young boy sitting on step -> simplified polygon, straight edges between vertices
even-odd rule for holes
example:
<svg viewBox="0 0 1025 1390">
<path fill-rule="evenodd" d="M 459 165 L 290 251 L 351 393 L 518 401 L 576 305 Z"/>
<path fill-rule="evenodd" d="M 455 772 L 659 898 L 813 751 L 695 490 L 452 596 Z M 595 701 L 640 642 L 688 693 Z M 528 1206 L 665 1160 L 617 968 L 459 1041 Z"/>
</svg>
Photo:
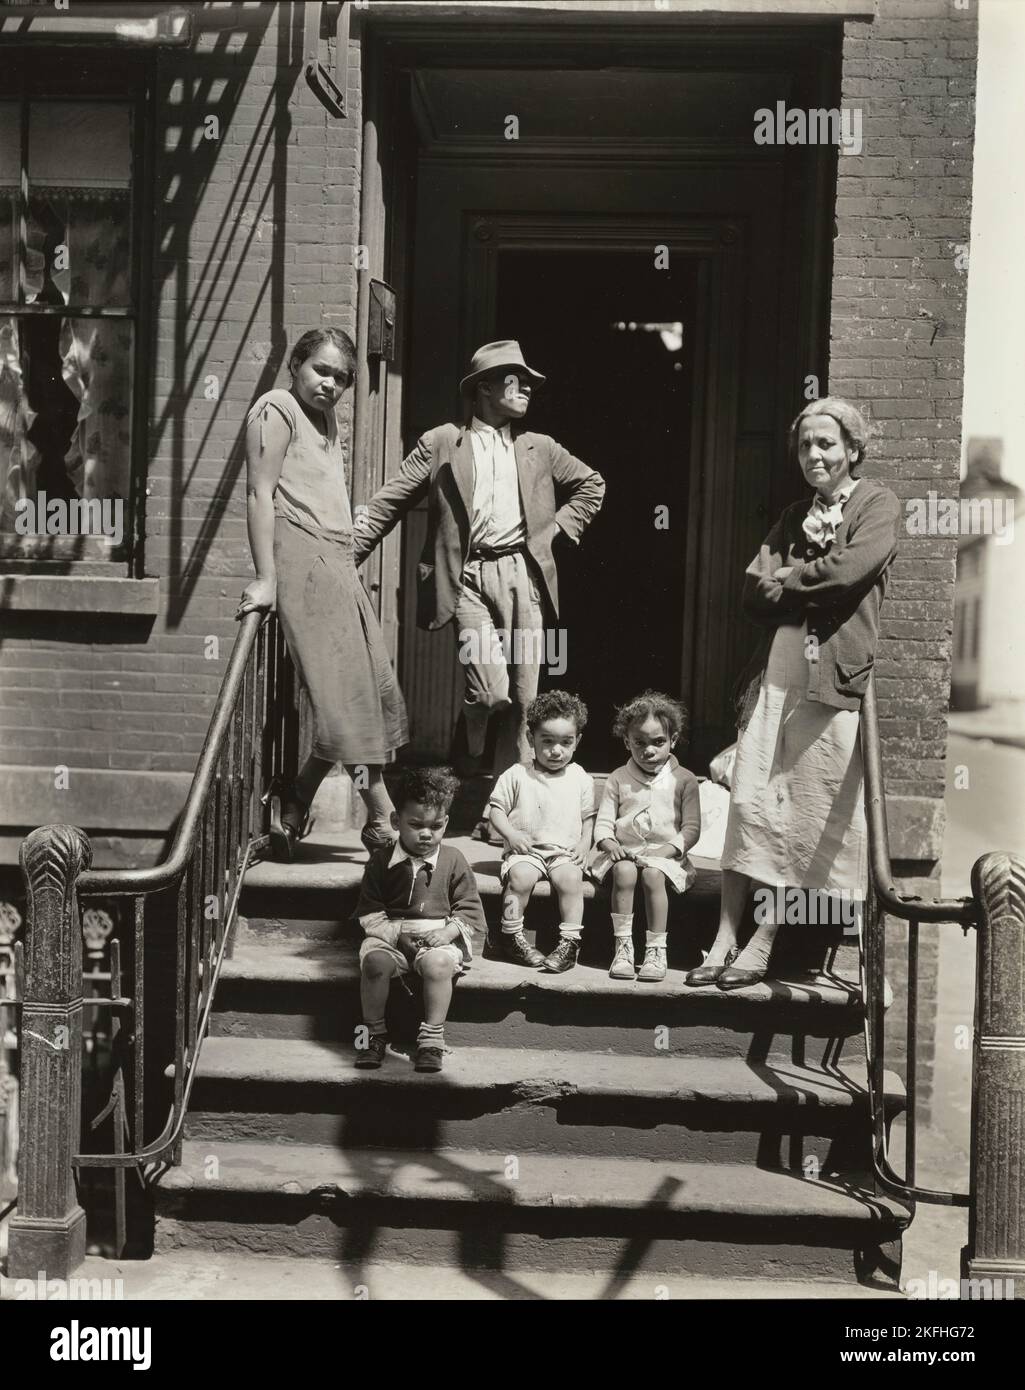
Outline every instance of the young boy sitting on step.
<svg viewBox="0 0 1025 1390">
<path fill-rule="evenodd" d="M 584 863 L 590 848 L 595 814 L 593 780 L 573 759 L 588 716 L 585 705 L 576 696 L 563 691 L 550 691 L 536 697 L 527 708 L 526 723 L 533 754 L 533 765 L 514 764 L 499 777 L 489 801 L 490 822 L 507 843 L 501 871 L 504 888 L 502 915 L 502 955 L 511 962 L 560 974 L 576 965 L 582 931 Z M 557 895 L 560 913 L 560 941 L 546 959 L 523 935 L 524 911 L 539 878 L 546 877 Z"/>
<path fill-rule="evenodd" d="M 415 1069 L 421 1072 L 441 1071 L 444 1048 L 444 1025 L 452 998 L 454 978 L 471 965 L 474 930 L 484 931 L 484 914 L 473 872 L 459 850 L 441 843 L 448 821 L 448 812 L 460 783 L 447 768 L 407 768 L 402 771 L 395 789 L 392 824 L 399 841 L 373 852 L 366 867 L 356 913 L 365 936 L 360 949 L 362 1015 L 367 1038 L 358 1037 L 356 1066 L 365 1070 L 382 1066 L 388 1043 L 384 1012 L 392 979 L 414 972 L 422 979 L 425 1016 L 418 1033 Z"/>
</svg>

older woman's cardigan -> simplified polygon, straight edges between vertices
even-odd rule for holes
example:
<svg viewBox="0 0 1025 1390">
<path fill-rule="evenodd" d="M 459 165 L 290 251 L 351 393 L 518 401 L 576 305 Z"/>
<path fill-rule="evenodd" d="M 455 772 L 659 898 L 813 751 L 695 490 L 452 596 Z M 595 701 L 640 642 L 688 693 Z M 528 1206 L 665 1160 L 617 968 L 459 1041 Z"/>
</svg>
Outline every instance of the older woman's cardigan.
<svg viewBox="0 0 1025 1390">
<path fill-rule="evenodd" d="M 809 541 L 802 528 L 809 502 L 800 500 L 785 509 L 744 574 L 743 609 L 752 620 L 774 631 L 779 625 L 806 622 L 809 639 L 806 694 L 808 699 L 842 709 L 858 709 L 872 670 L 878 638 L 880 609 L 901 526 L 901 505 L 895 494 L 876 479 L 862 477 L 846 502 L 833 544 L 825 551 Z M 771 641 L 768 634 L 742 678 L 738 727 L 744 728 L 752 712 Z M 793 570 L 782 582 L 772 577 L 784 565 Z"/>
</svg>

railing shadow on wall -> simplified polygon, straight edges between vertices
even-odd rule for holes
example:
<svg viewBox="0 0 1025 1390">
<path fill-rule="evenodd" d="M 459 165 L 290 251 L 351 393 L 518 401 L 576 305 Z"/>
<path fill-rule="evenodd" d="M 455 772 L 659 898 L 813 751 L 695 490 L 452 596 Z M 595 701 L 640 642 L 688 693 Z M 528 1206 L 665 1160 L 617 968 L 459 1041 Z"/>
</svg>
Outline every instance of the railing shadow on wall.
<svg viewBox="0 0 1025 1390">
<path fill-rule="evenodd" d="M 17 1210 L 9 1225 L 9 1277 L 69 1277 L 85 1255 L 85 1213 L 78 1200 L 75 1177 L 97 1167 L 114 1171 L 117 1253 L 125 1248 L 125 1178 L 130 1170 L 147 1179 L 179 1159 L 183 1123 L 222 961 L 229 949 L 244 875 L 251 859 L 265 848 L 261 792 L 269 780 L 295 765 L 299 745 L 298 683 L 276 619 L 252 612 L 242 620 L 186 803 L 165 861 L 147 869 L 93 870 L 89 839 L 75 826 L 43 826 L 26 837 L 20 854 L 28 904 L 24 948 L 18 948 L 21 985 L 20 1136 Z M 90 1007 L 110 1009 L 111 1093 L 97 1116 L 82 1115 L 83 959 L 81 910 L 96 899 L 122 906 L 121 928 L 112 958 L 108 995 L 88 1000 Z M 96 1123 L 112 1120 L 110 1152 L 88 1151 L 84 1146 Z"/>
<path fill-rule="evenodd" d="M 861 731 L 869 844 L 869 887 L 861 963 L 872 1136 L 874 1178 L 882 1191 L 913 1204 L 918 1201 L 969 1208 L 968 1243 L 962 1253 L 962 1279 L 1000 1281 L 1025 1298 L 1025 1187 L 1020 1178 L 1020 1156 L 1025 1143 L 1025 864 L 1007 853 L 995 852 L 982 856 L 973 867 L 970 898 L 928 900 L 903 894 L 896 889 L 892 867 L 874 681 L 870 681 L 862 706 Z M 956 925 L 976 932 L 976 987 L 972 1081 L 971 1153 L 968 1191 L 957 1193 L 925 1188 L 917 1183 L 918 990 L 920 926 Z M 887 1048 L 885 982 L 888 953 L 902 943 L 906 951 L 906 1108 L 902 1173 L 896 1172 L 891 1159 L 884 1090 Z M 887 925 L 888 918 L 907 925 L 903 944 Z"/>
<path fill-rule="evenodd" d="M 286 356 L 284 239 L 275 231 L 286 226 L 291 94 L 302 73 L 302 5 L 260 5 L 240 16 L 237 6 L 198 10 L 194 17 L 198 54 L 183 77 L 169 60 L 157 90 L 157 108 L 175 145 L 160 154 L 158 188 L 164 237 L 154 256 L 158 295 L 168 281 L 173 281 L 172 387 L 151 431 L 151 454 L 156 457 L 166 450 L 171 464 L 167 499 L 168 594 L 167 623 L 172 630 L 184 619 L 197 582 L 209 569 L 210 551 L 242 472 L 244 425 L 240 425 L 216 484 L 203 477 L 201 492 L 196 488 L 199 462 L 209 457 L 214 429 L 223 421 L 232 379 L 247 352 L 262 364 L 256 385 L 245 393 L 251 400 L 273 386 Z M 277 22 L 277 80 L 259 90 L 266 93 L 247 145 L 231 141 L 231 126 L 273 12 Z M 206 190 L 226 147 L 240 152 L 227 199 L 202 260 L 196 256 L 196 192 Z M 271 245 L 265 275 L 256 285 L 242 279 L 245 266 L 256 263 L 258 242 Z M 197 418 L 196 401 L 210 405 L 198 438 L 187 438 L 186 422 Z M 196 513 L 196 500 L 203 513 L 190 548 L 186 533 L 186 513 Z M 218 334 L 230 338 L 230 356 L 213 355 Z M 208 117 L 217 118 L 217 139 L 201 138 Z M 266 342 L 253 337 L 258 319 L 268 323 Z M 249 306 L 244 318 L 237 318 L 237 304 L 244 295 Z M 217 376 L 216 392 L 208 401 L 208 377 Z M 212 47 L 203 48 L 203 37 L 212 38 Z"/>
</svg>

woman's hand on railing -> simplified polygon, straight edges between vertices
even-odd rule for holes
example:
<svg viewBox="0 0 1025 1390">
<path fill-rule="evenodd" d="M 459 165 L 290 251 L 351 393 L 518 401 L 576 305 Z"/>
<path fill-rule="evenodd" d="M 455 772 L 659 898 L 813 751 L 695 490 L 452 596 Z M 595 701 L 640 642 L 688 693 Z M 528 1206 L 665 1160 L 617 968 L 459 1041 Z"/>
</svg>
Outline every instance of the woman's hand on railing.
<svg viewBox="0 0 1025 1390">
<path fill-rule="evenodd" d="M 276 603 L 276 579 L 256 578 L 247 586 L 242 595 L 235 619 L 240 619 L 247 613 L 253 611 L 273 611 Z"/>
</svg>

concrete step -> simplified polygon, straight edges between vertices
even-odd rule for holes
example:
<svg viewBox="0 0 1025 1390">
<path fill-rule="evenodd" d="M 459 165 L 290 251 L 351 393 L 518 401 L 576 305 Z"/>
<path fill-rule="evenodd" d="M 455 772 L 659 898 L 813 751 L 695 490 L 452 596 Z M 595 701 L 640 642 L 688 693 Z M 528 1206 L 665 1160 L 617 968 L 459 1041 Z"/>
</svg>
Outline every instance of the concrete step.
<svg viewBox="0 0 1025 1390">
<path fill-rule="evenodd" d="M 446 1034 L 453 1046 L 474 1045 L 606 1051 L 646 1055 L 749 1056 L 758 1060 L 799 1060 L 859 1054 L 862 1019 L 860 989 L 851 961 L 839 952 L 831 972 L 795 971 L 745 990 L 727 993 L 713 987 L 687 988 L 683 971 L 671 968 L 661 984 L 611 980 L 606 967 L 583 964 L 561 975 L 532 971 L 498 960 L 478 958 L 456 986 Z M 293 938 L 264 939 L 241 944 L 223 967 L 210 1028 L 214 1035 L 351 1042 L 360 1021 L 358 960 L 355 942 L 322 942 Z M 418 1000 L 396 984 L 389 999 L 393 1035 L 412 1035 L 420 1016 Z"/>
<path fill-rule="evenodd" d="M 741 1278 L 854 1279 L 856 1258 L 871 1266 L 893 1255 L 909 1214 L 899 1203 L 873 1195 L 858 1174 L 809 1180 L 792 1173 L 740 1165 L 538 1154 L 511 1155 L 495 1149 L 423 1153 L 252 1142 L 216 1143 L 205 1141 L 184 1144 L 181 1166 L 164 1174 L 156 1188 L 156 1251 L 200 1247 L 339 1260 L 345 1264 L 362 1255 L 386 1262 L 433 1263 L 513 1272 L 527 1269 L 624 1271 Z"/>
<path fill-rule="evenodd" d="M 838 1070 L 792 1063 L 764 1064 L 743 1060 L 478 1047 L 453 1049 L 440 1075 L 417 1074 L 407 1053 L 392 1051 L 376 1073 L 356 1070 L 352 1047 L 327 1042 L 209 1037 L 202 1049 L 186 1133 L 196 1141 L 252 1139 L 353 1147 L 423 1149 L 501 1147 L 507 1152 L 556 1152 L 771 1164 L 822 1172 L 865 1162 L 869 1131 L 864 1069 Z M 888 1075 L 886 1089 L 891 1115 L 898 1112 L 904 1098 L 899 1078 Z"/>
</svg>

